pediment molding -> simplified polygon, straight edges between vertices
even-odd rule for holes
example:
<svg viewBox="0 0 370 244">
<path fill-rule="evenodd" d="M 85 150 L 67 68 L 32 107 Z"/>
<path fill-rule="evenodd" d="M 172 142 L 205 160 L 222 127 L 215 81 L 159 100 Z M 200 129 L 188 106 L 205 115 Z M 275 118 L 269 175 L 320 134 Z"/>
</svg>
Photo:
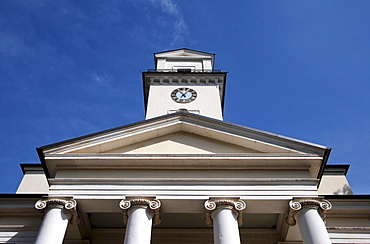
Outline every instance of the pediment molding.
<svg viewBox="0 0 370 244">
<path fill-rule="evenodd" d="M 162 52 L 156 53 L 154 54 L 156 58 L 174 58 L 179 57 L 184 58 L 182 57 L 197 58 L 203 59 L 206 58 L 214 58 L 214 54 L 199 51 L 183 48 L 181 49 L 179 49 Z"/>
<path fill-rule="evenodd" d="M 94 148 L 97 150 L 87 150 L 86 154 L 91 152 L 100 153 L 124 146 L 179 132 L 184 132 L 193 134 L 202 137 L 251 149 L 264 153 L 294 153 L 311 154 L 321 156 L 325 153 L 326 147 L 258 130 L 201 116 L 182 112 L 164 116 L 101 132 L 70 140 L 46 146 L 40 148 L 45 155 L 56 154 L 66 154 L 90 148 Z"/>
</svg>

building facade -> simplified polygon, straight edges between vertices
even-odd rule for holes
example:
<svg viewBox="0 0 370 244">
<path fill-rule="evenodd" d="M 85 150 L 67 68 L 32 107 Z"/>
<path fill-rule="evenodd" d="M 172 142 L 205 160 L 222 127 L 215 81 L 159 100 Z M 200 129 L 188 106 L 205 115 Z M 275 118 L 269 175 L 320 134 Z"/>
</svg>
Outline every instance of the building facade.
<svg viewBox="0 0 370 244">
<path fill-rule="evenodd" d="M 330 152 L 330 148 L 222 121 L 227 72 L 214 69 L 214 54 L 185 49 L 154 53 L 155 69 L 142 72 L 146 120 L 42 147 L 37 149 L 42 164 L 21 164 L 24 176 L 16 194 L 2 194 L 0 206 L 0 243 L 123 243 L 127 244 L 166 243 L 218 243 L 222 244 L 247 243 L 281 244 L 286 243 L 370 243 L 370 199 L 368 195 L 353 195 L 346 178 L 349 165 L 326 165 Z"/>
</svg>

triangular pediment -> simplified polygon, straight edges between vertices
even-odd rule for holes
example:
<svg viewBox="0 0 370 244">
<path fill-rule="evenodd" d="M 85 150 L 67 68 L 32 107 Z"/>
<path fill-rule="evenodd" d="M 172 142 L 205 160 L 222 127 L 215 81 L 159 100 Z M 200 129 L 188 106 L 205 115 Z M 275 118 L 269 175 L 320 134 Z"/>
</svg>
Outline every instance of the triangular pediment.
<svg viewBox="0 0 370 244">
<path fill-rule="evenodd" d="M 183 48 L 185 49 L 178 49 L 164 52 L 156 53 L 155 52 L 155 57 L 158 58 L 166 58 L 185 57 L 204 58 L 213 58 L 214 56 L 214 54 L 187 49 Z"/>
<path fill-rule="evenodd" d="M 265 132 L 220 121 L 197 115 L 186 113 L 177 113 L 168 115 L 126 126 L 120 127 L 114 129 L 59 143 L 54 144 L 40 148 L 44 154 L 108 153 L 146 153 L 157 154 L 210 153 L 214 154 L 233 153 L 289 153 L 312 154 L 321 155 L 325 147 L 288 138 Z"/>
<path fill-rule="evenodd" d="M 105 167 L 145 167 L 176 167 L 176 160 L 179 166 L 184 167 L 184 161 L 187 167 L 193 167 L 219 165 L 216 167 L 228 167 L 229 163 L 246 167 L 266 167 L 266 165 L 274 165 L 280 167 L 285 164 L 308 167 L 310 165 L 315 165 L 314 175 L 318 173 L 323 159 L 327 153 L 328 148 L 321 146 L 241 126 L 188 113 L 181 112 L 164 116 L 70 140 L 46 146 L 38 149 L 41 159 L 52 176 L 59 168 L 68 167 Z"/>
</svg>

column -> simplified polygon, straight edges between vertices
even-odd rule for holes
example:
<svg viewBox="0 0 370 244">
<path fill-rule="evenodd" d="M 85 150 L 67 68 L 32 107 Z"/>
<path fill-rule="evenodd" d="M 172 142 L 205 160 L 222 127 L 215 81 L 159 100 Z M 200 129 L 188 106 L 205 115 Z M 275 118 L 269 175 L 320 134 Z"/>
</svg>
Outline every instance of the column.
<svg viewBox="0 0 370 244">
<path fill-rule="evenodd" d="M 213 226 L 214 238 L 214 244 L 240 244 L 239 226 L 243 225 L 242 224 L 242 212 L 246 207 L 246 203 L 239 199 L 211 199 L 206 201 L 204 205 L 206 209 L 206 216 L 205 223 L 209 226 Z"/>
<path fill-rule="evenodd" d="M 159 208 L 160 210 L 161 202 L 153 197 L 148 198 L 127 198 L 121 201 L 119 205 L 123 212 L 123 220 L 126 225 L 126 230 L 124 244 L 150 244 L 151 238 L 151 234 L 152 224 L 156 225 L 160 223 Z"/>
<path fill-rule="evenodd" d="M 35 208 L 42 212 L 44 216 L 35 242 L 37 244 L 62 244 L 69 221 L 73 224 L 78 223 L 78 218 L 76 208 L 77 202 L 73 199 L 54 199 L 50 198 L 37 201 L 35 205 Z"/>
<path fill-rule="evenodd" d="M 332 206 L 330 202 L 321 198 L 314 198 L 312 199 L 294 199 L 289 203 L 290 207 L 290 211 L 286 220 L 289 225 L 295 225 L 297 221 L 304 244 L 332 244 L 324 222 L 327 210 L 330 210 Z"/>
</svg>

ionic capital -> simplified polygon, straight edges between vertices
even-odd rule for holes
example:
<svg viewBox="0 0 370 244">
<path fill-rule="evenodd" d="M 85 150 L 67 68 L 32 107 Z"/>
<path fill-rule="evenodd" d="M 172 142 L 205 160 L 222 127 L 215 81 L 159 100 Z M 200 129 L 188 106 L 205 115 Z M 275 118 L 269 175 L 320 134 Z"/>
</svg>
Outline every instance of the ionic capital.
<svg viewBox="0 0 370 244">
<path fill-rule="evenodd" d="M 127 224 L 129 211 L 133 208 L 144 208 L 152 212 L 153 214 L 153 225 L 158 225 L 161 221 L 159 214 L 159 210 L 161 206 L 161 202 L 157 199 L 154 198 L 156 197 L 128 197 L 125 199 L 120 201 L 119 205 L 120 207 L 123 211 L 123 220 L 124 224 Z"/>
<path fill-rule="evenodd" d="M 299 211 L 303 209 L 310 208 L 316 209 L 320 215 L 323 220 L 325 221 L 326 215 L 326 211 L 330 210 L 332 208 L 332 204 L 328 201 L 322 198 L 298 198 L 290 201 L 289 204 L 290 207 L 288 215 L 286 219 L 287 224 L 292 226 L 296 224 L 296 216 Z"/>
<path fill-rule="evenodd" d="M 69 213 L 71 217 L 70 220 L 71 224 L 77 224 L 79 223 L 79 219 L 76 208 L 77 204 L 76 200 L 68 198 L 44 198 L 46 199 L 41 199 L 36 202 L 35 204 L 35 208 L 39 210 L 43 215 L 47 209 L 54 208 L 58 208 L 63 209 Z"/>
<path fill-rule="evenodd" d="M 243 222 L 242 218 L 242 214 L 244 210 L 245 210 L 247 206 L 245 202 L 244 201 L 237 198 L 220 198 L 216 199 L 211 199 L 206 201 L 204 205 L 206 209 L 206 214 L 205 223 L 208 227 L 213 225 L 212 213 L 213 214 L 215 210 L 222 208 L 225 208 L 230 209 L 236 213 L 237 217 L 238 225 L 241 226 Z"/>
</svg>

